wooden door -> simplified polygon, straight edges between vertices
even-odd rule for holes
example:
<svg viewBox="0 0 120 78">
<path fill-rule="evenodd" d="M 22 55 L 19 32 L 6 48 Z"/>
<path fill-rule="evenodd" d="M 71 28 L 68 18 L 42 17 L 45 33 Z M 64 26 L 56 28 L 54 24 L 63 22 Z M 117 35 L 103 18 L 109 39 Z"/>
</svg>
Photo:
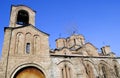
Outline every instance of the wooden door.
<svg viewBox="0 0 120 78">
<path fill-rule="evenodd" d="M 14 78 L 45 78 L 44 74 L 39 70 L 35 68 L 27 68 L 20 70 L 16 75 Z"/>
</svg>

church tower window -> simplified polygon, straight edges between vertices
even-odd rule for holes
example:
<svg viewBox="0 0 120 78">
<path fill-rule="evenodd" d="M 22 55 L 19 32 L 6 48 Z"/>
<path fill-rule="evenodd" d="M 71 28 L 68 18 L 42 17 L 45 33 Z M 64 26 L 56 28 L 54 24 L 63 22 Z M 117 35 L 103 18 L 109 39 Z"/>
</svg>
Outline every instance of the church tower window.
<svg viewBox="0 0 120 78">
<path fill-rule="evenodd" d="M 17 20 L 17 24 L 24 25 L 28 25 L 29 23 L 29 17 L 28 12 L 24 10 L 20 10 L 19 12 L 18 10 Z"/>
<path fill-rule="evenodd" d="M 29 54 L 30 52 L 30 43 L 27 43 L 26 46 L 26 53 Z"/>
<path fill-rule="evenodd" d="M 74 38 L 74 43 L 76 46 L 76 40 Z"/>
</svg>

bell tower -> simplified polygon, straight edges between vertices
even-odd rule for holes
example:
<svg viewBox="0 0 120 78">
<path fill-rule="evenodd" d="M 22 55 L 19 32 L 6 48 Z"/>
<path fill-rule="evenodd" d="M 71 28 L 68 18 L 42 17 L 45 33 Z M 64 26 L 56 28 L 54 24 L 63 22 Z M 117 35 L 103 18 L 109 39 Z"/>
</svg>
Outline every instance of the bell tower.
<svg viewBox="0 0 120 78">
<path fill-rule="evenodd" d="M 16 27 L 20 26 L 33 25 L 34 27 L 35 23 L 35 11 L 34 11 L 31 9 L 23 5 L 18 5 L 20 6 L 12 6 L 11 11 L 10 22 L 9 27 Z"/>
<path fill-rule="evenodd" d="M 1 78 L 14 78 L 18 76 L 20 73 L 18 74 L 17 72 L 21 71 L 22 69 L 20 66 L 24 66 L 23 69 L 26 68 L 24 69 L 29 68 L 30 71 L 31 69 L 31 68 L 37 68 L 38 70 L 35 69 L 36 71 L 42 72 L 43 77 L 41 78 L 47 78 L 44 72 L 48 69 L 50 62 L 47 61 L 50 61 L 49 47 L 49 43 L 48 38 L 49 40 L 49 34 L 46 33 L 40 30 L 35 27 L 35 11 L 34 11 L 30 8 L 26 6 L 22 5 L 16 5 L 18 6 L 13 6 L 11 7 L 11 11 L 9 27 L 5 27 L 4 32 L 4 40 L 2 52 L 2 60 L 4 65 L 3 66 L 4 70 L 2 71 L 6 74 Z M 20 69 L 18 70 L 15 69 L 19 68 L 20 67 Z M 28 76 L 31 76 L 29 75 L 25 74 Z M 10 76 L 12 75 L 13 77 Z M 32 69 L 33 71 L 34 69 Z M 16 74 L 17 76 L 15 76 Z"/>
<path fill-rule="evenodd" d="M 3 51 L 8 52 L 10 53 L 8 54 L 15 55 L 19 55 L 21 58 L 21 55 L 36 55 L 40 54 L 42 56 L 47 55 L 48 57 L 49 53 L 49 41 L 48 43 L 49 34 L 46 33 L 38 29 L 34 26 L 35 24 L 35 11 L 34 11 L 30 8 L 26 6 L 22 5 L 16 5 L 18 6 L 13 6 L 11 7 L 11 11 L 10 22 L 9 27 L 5 27 L 5 31 L 4 46 L 6 47 L 3 47 Z"/>
</svg>

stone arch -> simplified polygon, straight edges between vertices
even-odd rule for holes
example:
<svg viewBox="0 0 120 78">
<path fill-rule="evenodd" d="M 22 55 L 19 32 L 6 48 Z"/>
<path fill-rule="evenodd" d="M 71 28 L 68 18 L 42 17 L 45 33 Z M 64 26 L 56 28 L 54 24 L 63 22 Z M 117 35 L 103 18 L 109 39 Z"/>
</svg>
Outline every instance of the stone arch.
<svg viewBox="0 0 120 78">
<path fill-rule="evenodd" d="M 33 47 L 32 42 L 32 34 L 28 32 L 27 34 L 26 32 L 25 39 L 25 54 L 31 54 L 32 50 L 32 45 Z"/>
<path fill-rule="evenodd" d="M 71 61 L 67 60 L 63 60 L 58 63 L 56 64 L 58 65 L 64 62 L 67 62 L 73 65 L 73 63 Z"/>
<path fill-rule="evenodd" d="M 117 65 L 114 65 L 115 76 L 119 78 L 119 69 Z"/>
<path fill-rule="evenodd" d="M 60 71 L 60 75 L 61 77 L 59 78 L 76 78 L 76 75 L 74 74 L 76 74 L 72 63 L 68 60 L 63 60 L 59 62 L 58 65 Z"/>
<path fill-rule="evenodd" d="M 41 48 L 40 44 L 41 40 L 40 42 L 40 36 L 38 35 L 34 35 L 34 41 L 33 39 L 34 43 L 34 53 L 37 54 L 40 52 L 40 48 Z"/>
<path fill-rule="evenodd" d="M 16 19 L 16 23 L 22 25 L 28 25 L 29 23 L 29 13 L 25 10 L 19 10 L 16 17 L 18 17 Z"/>
<path fill-rule="evenodd" d="M 33 78 L 34 75 L 34 78 L 43 78 L 47 78 L 47 76 L 44 70 L 41 66 L 40 66 L 36 64 L 30 63 L 28 64 L 24 64 L 17 67 L 13 72 L 10 77 L 11 78 L 27 78 L 24 76 L 28 76 L 30 77 L 28 78 Z M 23 76 L 21 76 L 22 74 Z M 32 76 L 32 77 L 31 77 L 31 76 Z"/>
<path fill-rule="evenodd" d="M 95 67 L 94 63 L 88 60 L 85 60 L 84 62 L 84 66 L 86 73 L 86 77 L 89 78 L 96 78 L 96 74 L 94 73 L 97 73 L 96 67 Z"/>
<path fill-rule="evenodd" d="M 110 68 L 107 62 L 103 60 L 102 59 L 98 65 L 99 73 L 99 77 L 102 78 L 111 78 L 110 75 L 110 71 L 111 73 Z"/>
<path fill-rule="evenodd" d="M 18 12 L 22 10 L 27 11 L 29 17 L 28 24 L 32 24 L 34 27 L 35 23 L 35 11 L 28 7 L 23 5 L 19 5 L 15 6 L 13 5 L 11 9 L 11 13 L 10 22 L 10 26 L 13 27 L 20 26 L 15 22 L 17 22 L 17 18 Z"/>
<path fill-rule="evenodd" d="M 22 54 L 24 51 L 24 37 L 23 33 L 19 32 L 16 34 L 16 41 L 15 39 L 16 43 L 15 41 L 16 44 L 15 49 L 15 53 L 18 54 Z"/>
<path fill-rule="evenodd" d="M 113 68 L 115 77 L 118 78 L 120 77 L 120 72 L 119 74 L 120 70 L 119 64 L 117 60 L 113 60 Z"/>
</svg>

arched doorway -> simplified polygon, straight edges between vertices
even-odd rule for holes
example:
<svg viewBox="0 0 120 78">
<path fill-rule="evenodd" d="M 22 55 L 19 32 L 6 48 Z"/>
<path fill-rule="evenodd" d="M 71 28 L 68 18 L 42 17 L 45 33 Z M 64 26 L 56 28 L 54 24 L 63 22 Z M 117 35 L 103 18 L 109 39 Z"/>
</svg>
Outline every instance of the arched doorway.
<svg viewBox="0 0 120 78">
<path fill-rule="evenodd" d="M 24 68 L 20 70 L 15 74 L 14 78 L 45 78 L 45 76 L 42 71 L 34 67 L 27 67 L 25 68 Z"/>
</svg>

